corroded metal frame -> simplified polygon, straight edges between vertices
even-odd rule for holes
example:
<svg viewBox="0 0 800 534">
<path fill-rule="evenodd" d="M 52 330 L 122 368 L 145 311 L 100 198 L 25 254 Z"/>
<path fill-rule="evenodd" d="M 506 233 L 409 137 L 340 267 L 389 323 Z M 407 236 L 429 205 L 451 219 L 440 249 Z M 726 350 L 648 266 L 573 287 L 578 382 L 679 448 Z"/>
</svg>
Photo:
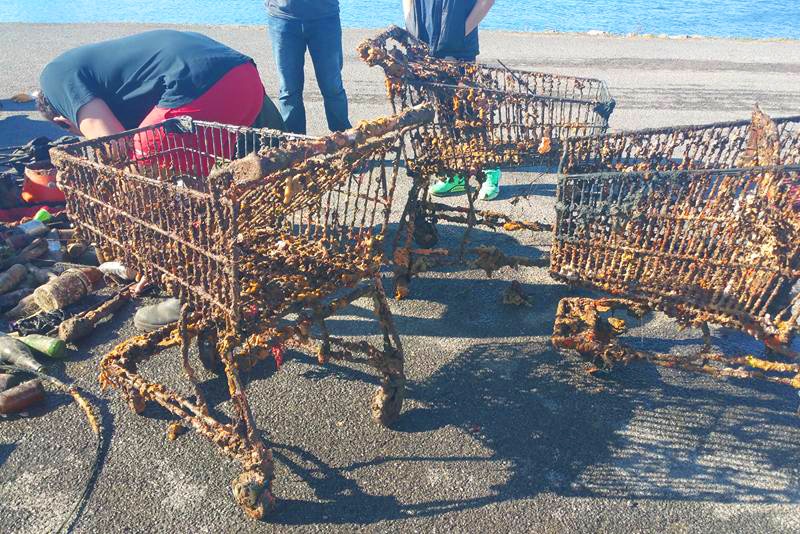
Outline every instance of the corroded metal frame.
<svg viewBox="0 0 800 534">
<path fill-rule="evenodd" d="M 398 27 L 391 27 L 380 34 L 363 42 L 358 49 L 363 60 L 371 66 L 378 65 L 384 69 L 390 102 L 395 111 L 425 102 L 433 106 L 436 113 L 434 121 L 409 136 L 407 170 L 413 182 L 394 245 L 396 274 L 396 297 L 407 295 L 410 278 L 422 268 L 435 264 L 463 262 L 469 250 L 468 243 L 472 227 L 480 226 L 492 229 L 546 231 L 552 228 L 549 224 L 529 221 L 517 221 L 505 214 L 477 209 L 475 204 L 481 184 L 485 179 L 484 170 L 492 167 L 557 166 L 564 140 L 574 136 L 605 133 L 615 103 L 602 80 L 511 69 L 507 67 L 452 61 L 432 57 L 428 46 Z M 433 200 L 428 190 L 432 179 L 456 175 L 465 178 L 468 207 L 462 208 Z M 437 242 L 436 225 L 440 220 L 467 225 L 457 252 L 434 247 Z"/>
<path fill-rule="evenodd" d="M 624 321 L 604 321 L 598 312 L 644 305 L 702 330 L 707 350 L 710 346 L 709 323 L 738 329 L 763 341 L 769 352 L 791 360 L 800 357 L 790 346 L 800 315 L 800 116 L 772 120 L 757 107 L 751 120 L 704 125 L 631 131 L 568 140 L 561 162 L 557 194 L 555 236 L 551 251 L 551 275 L 561 282 L 611 293 L 619 299 L 602 299 L 593 304 L 587 299 L 565 299 L 560 306 L 553 337 L 555 346 L 576 349 L 586 356 L 598 357 L 607 364 L 645 357 L 657 363 L 721 376 L 762 377 L 800 388 L 800 368 L 793 362 L 705 354 L 693 361 L 641 353 L 621 346 L 615 340 L 615 324 L 624 325 Z"/>
<path fill-rule="evenodd" d="M 402 345 L 391 316 L 381 282 L 384 245 L 405 136 L 433 117 L 429 110 L 415 107 L 395 116 L 361 124 L 353 129 L 318 139 L 182 119 L 53 150 L 50 156 L 59 170 L 59 186 L 65 191 L 69 211 L 81 239 L 95 243 L 102 256 L 118 258 L 180 300 L 183 306 L 177 328 L 168 328 L 123 342 L 101 361 L 102 386 L 118 388 L 136 413 L 141 413 L 146 402 L 156 402 L 180 418 L 168 428 L 171 439 L 184 427 L 193 428 L 242 464 L 243 473 L 233 481 L 234 497 L 250 517 L 261 518 L 273 507 L 273 460 L 253 418 L 240 372 L 269 357 L 280 363 L 287 347 L 311 349 L 321 364 L 332 358 L 367 364 L 379 370 L 383 380 L 372 401 L 372 418 L 386 426 L 396 419 L 402 407 L 405 382 Z M 383 342 L 382 347 L 335 337 L 330 333 L 324 320 L 359 298 L 371 295 Z M 196 338 L 202 364 L 224 370 L 235 412 L 235 422 L 226 425 L 211 415 L 189 359 L 189 344 Z M 194 400 L 140 376 L 138 366 L 154 354 L 172 346 L 180 346 L 183 369 L 194 391 Z"/>
</svg>

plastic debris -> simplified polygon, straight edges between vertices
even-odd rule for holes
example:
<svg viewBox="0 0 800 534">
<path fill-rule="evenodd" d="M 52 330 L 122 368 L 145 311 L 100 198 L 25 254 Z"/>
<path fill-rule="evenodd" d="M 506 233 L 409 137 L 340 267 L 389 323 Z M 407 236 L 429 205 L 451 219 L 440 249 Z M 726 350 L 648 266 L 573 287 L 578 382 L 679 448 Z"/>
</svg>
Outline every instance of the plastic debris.
<svg viewBox="0 0 800 534">
<path fill-rule="evenodd" d="M 0 275 L 0 294 L 8 293 L 13 290 L 23 282 L 28 274 L 28 270 L 26 266 L 21 264 L 15 264 Z"/>
<path fill-rule="evenodd" d="M 17 338 L 18 340 L 39 353 L 54 359 L 59 359 L 64 358 L 66 346 L 65 342 L 59 338 L 55 338 L 38 334 L 30 334 Z"/>
</svg>

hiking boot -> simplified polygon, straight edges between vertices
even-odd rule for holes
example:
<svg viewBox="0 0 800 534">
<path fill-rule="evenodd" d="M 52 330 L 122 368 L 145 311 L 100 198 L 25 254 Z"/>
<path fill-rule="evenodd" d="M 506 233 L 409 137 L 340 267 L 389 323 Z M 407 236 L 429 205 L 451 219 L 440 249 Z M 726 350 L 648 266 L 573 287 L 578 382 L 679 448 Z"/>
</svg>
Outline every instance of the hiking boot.
<svg viewBox="0 0 800 534">
<path fill-rule="evenodd" d="M 455 195 L 465 193 L 466 189 L 464 178 L 458 175 L 454 175 L 443 180 L 439 179 L 430 186 L 430 194 L 437 197 Z"/>
<path fill-rule="evenodd" d="M 500 169 L 491 169 L 485 171 L 485 179 L 478 194 L 478 199 L 490 201 L 495 199 L 499 194 L 499 182 L 501 175 Z"/>
<path fill-rule="evenodd" d="M 175 322 L 179 320 L 181 307 L 180 300 L 175 298 L 169 298 L 157 304 L 143 307 L 138 310 L 134 317 L 134 324 L 136 328 L 142 331 L 149 332 L 157 330 L 162 327 Z"/>
</svg>

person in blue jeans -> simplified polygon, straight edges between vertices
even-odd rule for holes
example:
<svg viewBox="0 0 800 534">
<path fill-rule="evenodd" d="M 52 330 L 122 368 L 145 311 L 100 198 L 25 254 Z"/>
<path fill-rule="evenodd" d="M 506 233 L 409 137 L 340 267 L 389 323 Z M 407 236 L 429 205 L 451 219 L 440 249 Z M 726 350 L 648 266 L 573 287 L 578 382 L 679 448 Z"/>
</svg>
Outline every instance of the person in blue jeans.
<svg viewBox="0 0 800 534">
<path fill-rule="evenodd" d="M 495 0 L 402 0 L 407 31 L 430 46 L 431 56 L 453 61 L 475 62 L 480 52 L 479 46 L 478 27 L 493 5 Z M 437 179 L 430 187 L 430 193 L 435 196 L 446 196 L 465 193 L 466 189 L 466 181 L 463 176 L 454 175 Z M 486 169 L 484 181 L 478 194 L 479 200 L 492 200 L 498 197 L 500 189 L 499 184 L 501 176 L 501 169 Z"/>
<path fill-rule="evenodd" d="M 306 134 L 306 116 L 303 98 L 305 53 L 307 48 L 310 53 L 319 87 L 323 98 L 328 127 L 332 131 L 341 131 L 351 127 L 348 115 L 347 96 L 343 85 L 341 73 L 343 65 L 342 34 L 338 0 L 266 0 L 268 15 L 268 27 L 279 78 L 280 88 L 279 101 L 281 113 L 287 132 Z"/>
</svg>

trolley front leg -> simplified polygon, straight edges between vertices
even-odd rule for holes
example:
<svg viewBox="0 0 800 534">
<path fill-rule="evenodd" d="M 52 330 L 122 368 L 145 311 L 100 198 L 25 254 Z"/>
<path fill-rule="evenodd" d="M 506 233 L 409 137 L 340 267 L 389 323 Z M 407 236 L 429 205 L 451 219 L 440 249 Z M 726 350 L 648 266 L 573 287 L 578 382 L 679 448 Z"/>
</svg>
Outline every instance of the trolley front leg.
<svg viewBox="0 0 800 534">
<path fill-rule="evenodd" d="M 232 348 L 220 353 L 228 381 L 229 392 L 239 419 L 236 429 L 246 447 L 246 460 L 242 462 L 245 471 L 232 481 L 232 488 L 235 499 L 249 517 L 256 519 L 261 519 L 275 508 L 275 500 L 272 490 L 272 483 L 274 479 L 274 461 L 271 450 L 266 447 L 256 426 L 238 370 L 233 360 Z"/>
<path fill-rule="evenodd" d="M 703 347 L 700 352 L 703 354 L 712 353 L 712 342 L 710 329 L 708 323 L 704 321 L 700 324 L 702 335 L 703 343 Z"/>
<path fill-rule="evenodd" d="M 476 222 L 476 215 L 475 202 L 483 182 L 479 181 L 477 189 L 471 187 L 470 182 L 472 175 L 465 173 L 465 186 L 468 203 L 467 226 L 462 236 L 459 248 L 459 260 L 463 262 L 464 261 L 467 248 L 471 235 L 472 230 Z"/>
<path fill-rule="evenodd" d="M 274 476 L 274 461 L 270 450 L 264 445 L 254 424 L 252 415 L 230 351 L 221 352 L 231 394 L 239 419 L 238 425 L 224 424 L 209 415 L 203 406 L 193 402 L 161 384 L 150 382 L 140 375 L 137 368 L 142 362 L 169 347 L 179 345 L 181 341 L 180 330 L 167 327 L 154 332 L 126 340 L 104 357 L 101 366 L 100 382 L 103 387 L 113 387 L 119 389 L 128 400 L 134 399 L 143 405 L 144 401 L 154 401 L 179 418 L 179 425 L 193 429 L 208 439 L 230 457 L 240 462 L 244 472 L 232 481 L 234 497 L 249 517 L 261 520 L 274 506 L 272 483 Z"/>
<path fill-rule="evenodd" d="M 208 415 L 208 407 L 204 396 L 201 390 L 194 370 L 189 360 L 189 352 L 191 339 L 188 330 L 188 322 L 190 314 L 190 305 L 184 304 L 181 309 L 180 316 L 178 323 L 178 333 L 180 338 L 181 356 L 181 360 L 184 373 L 191 384 L 195 393 L 196 401 L 206 415 Z"/>
<path fill-rule="evenodd" d="M 380 324 L 384 339 L 381 385 L 374 396 L 371 409 L 373 420 L 386 427 L 398 419 L 405 397 L 405 381 L 403 348 L 393 320 L 379 274 L 374 278 L 375 290 L 373 297 L 375 306 L 374 310 Z"/>
</svg>

